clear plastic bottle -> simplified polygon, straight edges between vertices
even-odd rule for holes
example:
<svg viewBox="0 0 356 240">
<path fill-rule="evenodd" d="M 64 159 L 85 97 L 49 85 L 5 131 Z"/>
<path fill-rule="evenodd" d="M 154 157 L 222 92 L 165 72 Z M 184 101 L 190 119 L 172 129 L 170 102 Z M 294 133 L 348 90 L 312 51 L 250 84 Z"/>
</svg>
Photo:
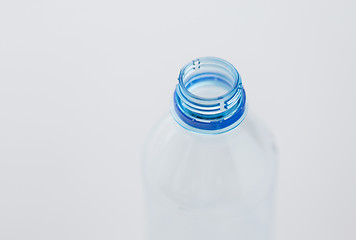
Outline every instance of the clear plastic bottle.
<svg viewBox="0 0 356 240">
<path fill-rule="evenodd" d="M 219 58 L 206 57 L 194 60 L 182 68 L 174 95 L 170 113 L 161 120 L 150 136 L 144 152 L 143 166 L 147 216 L 148 240 L 265 240 L 273 238 L 273 206 L 276 180 L 277 160 L 275 148 L 270 134 L 256 117 L 247 113 L 246 96 L 237 70 L 229 63 Z"/>
</svg>

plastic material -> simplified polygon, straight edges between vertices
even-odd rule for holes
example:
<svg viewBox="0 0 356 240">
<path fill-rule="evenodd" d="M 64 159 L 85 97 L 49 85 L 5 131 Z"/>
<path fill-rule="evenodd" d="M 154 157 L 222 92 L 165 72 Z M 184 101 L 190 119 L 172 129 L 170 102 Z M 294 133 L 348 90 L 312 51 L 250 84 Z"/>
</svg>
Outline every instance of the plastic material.
<svg viewBox="0 0 356 240">
<path fill-rule="evenodd" d="M 193 61 L 182 68 L 179 77 L 179 83 L 176 88 L 174 95 L 174 108 L 173 115 L 177 121 L 183 126 L 190 126 L 189 129 L 200 133 L 220 133 L 231 129 L 239 124 L 243 119 L 245 112 L 245 108 L 246 98 L 239 74 L 235 68 L 230 63 L 218 58 L 205 57 Z"/>
<path fill-rule="evenodd" d="M 251 240 L 269 240 L 273 238 L 273 213 L 277 160 L 275 147 L 270 134 L 259 120 L 251 114 L 247 114 L 246 105 L 246 96 L 242 86 L 240 76 L 232 65 L 223 60 L 215 58 L 200 58 L 185 66 L 181 71 L 177 88 L 174 94 L 171 111 L 159 123 L 150 136 L 144 152 L 143 165 L 147 215 L 147 240 L 154 240 Z"/>
</svg>

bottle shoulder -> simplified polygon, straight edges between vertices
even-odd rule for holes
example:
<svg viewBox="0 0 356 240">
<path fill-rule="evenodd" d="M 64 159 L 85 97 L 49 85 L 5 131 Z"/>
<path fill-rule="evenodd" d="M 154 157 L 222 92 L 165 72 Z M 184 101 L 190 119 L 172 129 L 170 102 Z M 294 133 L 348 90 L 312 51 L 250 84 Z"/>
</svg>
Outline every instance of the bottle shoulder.
<svg viewBox="0 0 356 240">
<path fill-rule="evenodd" d="M 178 148 L 182 150 L 186 148 L 193 148 L 193 146 L 204 145 L 209 146 L 213 145 L 217 147 L 221 145 L 230 146 L 236 151 L 243 148 L 248 144 L 250 144 L 264 151 L 269 151 L 276 152 L 276 149 L 273 136 L 268 129 L 256 115 L 249 113 L 241 124 L 235 128 L 227 132 L 218 134 L 202 134 L 190 131 L 179 125 L 170 114 L 167 114 L 162 117 L 151 131 L 149 136 L 146 141 L 146 151 L 151 147 L 155 148 L 159 147 L 168 148 Z"/>
<path fill-rule="evenodd" d="M 166 115 L 155 128 L 148 140 L 144 157 L 144 170 L 146 183 L 156 189 L 165 198 L 186 207 L 194 208 L 206 206 L 230 204 L 235 202 L 251 204 L 269 193 L 273 185 L 276 169 L 276 154 L 273 146 L 273 142 L 268 132 L 258 119 L 253 116 L 248 116 L 241 125 L 233 130 L 222 134 L 208 135 L 194 133 L 187 130 L 178 125 L 171 116 Z"/>
</svg>

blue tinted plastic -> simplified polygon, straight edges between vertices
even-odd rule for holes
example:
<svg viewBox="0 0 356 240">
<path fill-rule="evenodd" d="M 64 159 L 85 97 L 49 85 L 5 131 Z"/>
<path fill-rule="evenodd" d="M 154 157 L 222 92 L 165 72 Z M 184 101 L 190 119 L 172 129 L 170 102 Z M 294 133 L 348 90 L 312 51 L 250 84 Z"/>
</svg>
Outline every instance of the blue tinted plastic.
<svg viewBox="0 0 356 240">
<path fill-rule="evenodd" d="M 238 125 L 244 118 L 246 111 L 246 95 L 242 85 L 240 76 L 234 66 L 224 60 L 213 57 L 204 57 L 192 61 L 182 68 L 178 77 L 179 82 L 174 93 L 173 115 L 178 123 L 189 130 L 201 133 L 221 133 L 230 130 Z"/>
</svg>

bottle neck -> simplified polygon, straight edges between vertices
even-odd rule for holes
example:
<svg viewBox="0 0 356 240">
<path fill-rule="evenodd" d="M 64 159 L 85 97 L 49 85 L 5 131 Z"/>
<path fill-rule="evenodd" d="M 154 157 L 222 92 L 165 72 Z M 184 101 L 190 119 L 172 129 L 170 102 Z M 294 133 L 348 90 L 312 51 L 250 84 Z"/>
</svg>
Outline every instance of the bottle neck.
<svg viewBox="0 0 356 240">
<path fill-rule="evenodd" d="M 231 64 L 221 59 L 212 57 L 206 57 L 194 60 L 182 68 L 179 75 L 177 86 L 174 93 L 172 114 L 175 120 L 183 127 L 191 131 L 199 133 L 212 134 L 220 133 L 228 131 L 239 125 L 245 117 L 246 111 L 246 95 L 238 72 Z"/>
</svg>

